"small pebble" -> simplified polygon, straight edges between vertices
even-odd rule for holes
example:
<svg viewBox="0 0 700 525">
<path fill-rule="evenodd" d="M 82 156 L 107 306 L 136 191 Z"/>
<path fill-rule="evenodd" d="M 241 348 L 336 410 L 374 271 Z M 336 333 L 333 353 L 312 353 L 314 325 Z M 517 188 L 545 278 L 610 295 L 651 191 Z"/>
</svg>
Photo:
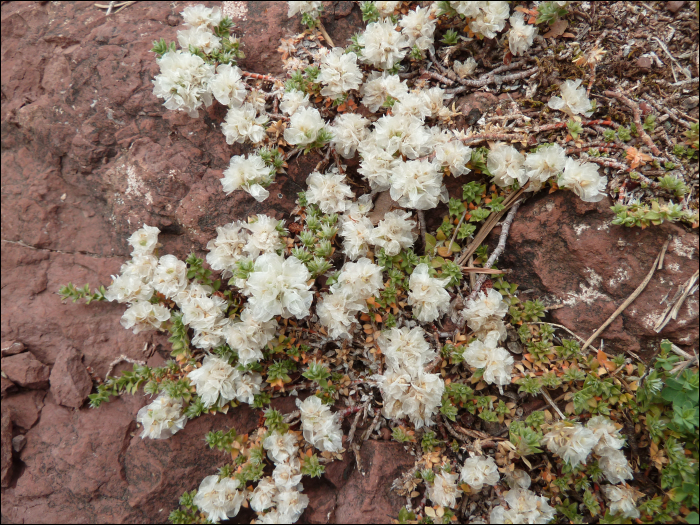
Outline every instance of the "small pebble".
<svg viewBox="0 0 700 525">
<path fill-rule="evenodd" d="M 15 452 L 19 453 L 23 449 L 26 444 L 27 440 L 25 436 L 23 435 L 18 435 L 12 438 L 12 447 Z"/>
<path fill-rule="evenodd" d="M 684 1 L 668 1 L 670 2 L 666 2 L 666 6 L 667 10 L 674 14 L 675 14 L 684 6 L 686 2 Z"/>
<path fill-rule="evenodd" d="M 641 68 L 642 69 L 650 70 L 652 66 L 653 62 L 651 58 L 652 57 L 648 57 L 645 56 L 641 57 L 637 60 L 637 67 Z"/>
</svg>

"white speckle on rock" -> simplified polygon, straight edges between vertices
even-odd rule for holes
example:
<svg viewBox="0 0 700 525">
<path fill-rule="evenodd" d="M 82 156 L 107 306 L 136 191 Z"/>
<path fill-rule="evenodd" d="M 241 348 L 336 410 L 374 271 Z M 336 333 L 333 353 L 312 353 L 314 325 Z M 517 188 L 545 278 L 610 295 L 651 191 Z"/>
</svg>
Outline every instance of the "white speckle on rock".
<svg viewBox="0 0 700 525">
<path fill-rule="evenodd" d="M 577 236 L 581 236 L 580 235 L 584 230 L 589 229 L 590 229 L 590 226 L 586 224 L 578 224 L 573 226 L 573 228 Z"/>
<path fill-rule="evenodd" d="M 664 311 L 661 311 L 657 313 L 652 312 L 643 317 L 641 321 L 644 326 L 651 330 L 653 330 L 657 323 L 661 320 Z"/>
<path fill-rule="evenodd" d="M 691 258 L 695 250 L 695 247 L 683 244 L 678 236 L 675 236 L 671 244 L 671 251 L 676 254 L 683 257 Z"/>
<path fill-rule="evenodd" d="M 227 16 L 232 19 L 246 20 L 246 16 L 248 12 L 247 2 L 241 1 L 223 1 L 223 13 Z"/>
<path fill-rule="evenodd" d="M 127 188 L 124 195 L 130 195 L 136 197 L 141 197 L 143 196 L 147 204 L 153 204 L 153 197 L 143 181 L 138 175 L 134 166 L 129 164 L 127 167 Z"/>
<path fill-rule="evenodd" d="M 629 275 L 627 271 L 621 268 L 617 268 L 614 276 L 610 279 L 608 283 L 610 287 L 617 287 L 620 283 L 624 281 L 629 280 Z"/>
<path fill-rule="evenodd" d="M 676 273 L 680 272 L 680 265 L 677 263 L 668 263 L 670 264 L 665 264 L 665 268 Z"/>
<path fill-rule="evenodd" d="M 597 288 L 602 282 L 602 277 L 595 272 L 592 268 L 585 268 L 584 271 L 589 275 L 586 279 L 590 285 Z"/>
<path fill-rule="evenodd" d="M 584 283 L 580 283 L 581 292 L 566 292 L 569 298 L 562 301 L 562 304 L 572 307 L 580 301 L 581 301 L 588 305 L 592 304 L 598 299 L 607 299 L 607 296 L 601 293 L 596 286 L 588 286 Z"/>
</svg>

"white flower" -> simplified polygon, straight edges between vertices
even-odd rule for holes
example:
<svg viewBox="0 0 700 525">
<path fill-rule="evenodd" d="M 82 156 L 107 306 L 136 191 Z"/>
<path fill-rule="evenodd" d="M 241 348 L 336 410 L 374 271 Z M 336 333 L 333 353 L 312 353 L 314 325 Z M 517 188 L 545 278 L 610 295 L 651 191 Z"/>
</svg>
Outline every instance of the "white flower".
<svg viewBox="0 0 700 525">
<path fill-rule="evenodd" d="M 142 331 L 155 329 L 159 331 L 162 327 L 162 323 L 170 319 L 170 311 L 167 307 L 145 301 L 135 301 L 124 313 L 120 321 L 121 325 L 126 329 L 133 329 L 133 333 L 137 334 Z"/>
<path fill-rule="evenodd" d="M 507 330 L 504 321 L 500 318 L 496 316 L 493 316 L 486 319 L 480 320 L 479 328 L 473 330 L 473 335 L 483 341 L 492 332 L 496 332 L 498 335 L 498 341 L 504 341 L 507 337 Z"/>
<path fill-rule="evenodd" d="M 377 192 L 384 191 L 390 188 L 392 175 L 402 161 L 386 150 L 377 146 L 373 139 L 369 139 L 359 145 L 359 152 L 362 158 L 358 172 L 365 177 L 368 181 L 372 190 Z"/>
<path fill-rule="evenodd" d="M 219 7 L 212 8 L 208 8 L 201 4 L 198 5 L 186 7 L 181 13 L 185 25 L 195 27 L 204 26 L 215 27 L 219 25 L 223 18 L 223 16 Z"/>
<path fill-rule="evenodd" d="M 244 226 L 249 230 L 248 241 L 245 246 L 244 249 L 251 258 L 257 258 L 260 254 L 273 253 L 284 248 L 285 245 L 277 228 L 281 221 L 275 219 L 264 214 L 260 214 L 250 218 L 251 222 Z"/>
<path fill-rule="evenodd" d="M 392 106 L 392 114 L 396 116 L 407 117 L 412 116 L 424 121 L 426 117 L 430 116 L 430 110 L 427 105 L 425 97 L 419 92 L 409 92 L 409 93 L 402 95 L 398 101 Z"/>
<path fill-rule="evenodd" d="M 548 106 L 553 109 L 562 111 L 571 117 L 578 114 L 582 114 L 588 117 L 593 114 L 593 107 L 586 93 L 586 89 L 581 86 L 582 80 L 578 79 L 574 81 L 568 79 L 560 86 L 562 97 L 551 97 L 548 102 Z"/>
<path fill-rule="evenodd" d="M 354 157 L 357 148 L 363 140 L 365 140 L 368 134 L 367 126 L 369 125 L 369 120 L 356 113 L 346 113 L 337 115 L 331 127 L 333 138 L 330 144 L 346 159 Z"/>
<path fill-rule="evenodd" d="M 417 46 L 421 50 L 426 50 L 433 47 L 434 35 L 437 19 L 430 19 L 430 7 L 422 8 L 418 7 L 417 9 L 410 11 L 401 18 L 399 25 L 403 28 L 402 32 L 408 39 L 408 43 L 409 47 Z"/>
<path fill-rule="evenodd" d="M 266 166 L 264 161 L 258 154 L 251 154 L 247 159 L 242 156 L 235 156 L 231 158 L 229 167 L 224 172 L 224 176 L 221 180 L 224 192 L 228 195 L 239 188 L 243 189 L 254 197 L 258 202 L 262 202 L 269 196 L 269 192 L 263 187 L 270 184 L 272 180 L 272 176 L 270 168 Z"/>
<path fill-rule="evenodd" d="M 626 457 L 622 451 L 607 447 L 600 452 L 601 456 L 598 462 L 600 468 L 610 483 L 615 484 L 621 483 L 625 480 L 633 479 L 633 472 L 627 461 Z"/>
<path fill-rule="evenodd" d="M 403 162 L 398 164 L 397 169 L 392 176 L 390 192 L 391 198 L 404 207 L 425 210 L 434 208 L 441 202 L 447 202 L 448 198 L 446 189 L 443 183 L 443 177 L 438 164 L 427 159 Z"/>
<path fill-rule="evenodd" d="M 217 238 L 209 241 L 207 245 L 209 252 L 206 257 L 208 264 L 215 270 L 227 272 L 227 275 L 233 273 L 237 262 L 244 258 L 244 248 L 248 239 L 248 234 L 244 229 L 245 225 L 242 222 L 238 221 L 217 227 Z"/>
<path fill-rule="evenodd" d="M 567 159 L 564 148 L 557 144 L 552 144 L 539 148 L 537 152 L 528 154 L 525 159 L 524 164 L 527 177 L 531 181 L 527 191 L 538 191 L 547 180 L 562 173 Z"/>
<path fill-rule="evenodd" d="M 444 382 L 438 374 L 427 374 L 420 368 L 409 370 L 401 367 L 395 370 L 389 367 L 384 375 L 373 376 L 381 390 L 384 403 L 383 413 L 385 417 L 393 419 L 408 417 L 417 429 L 434 424 L 431 417 L 438 412 L 441 403 L 441 398 L 444 391 Z"/>
<path fill-rule="evenodd" d="M 394 327 L 388 331 L 383 332 L 378 338 L 377 341 L 382 351 L 386 358 L 387 366 L 393 370 L 398 370 L 402 368 L 406 370 L 415 370 L 423 367 L 434 359 L 437 354 L 425 340 L 425 331 L 419 327 L 414 327 L 412 330 L 407 327 L 399 328 Z"/>
<path fill-rule="evenodd" d="M 284 138 L 288 143 L 299 146 L 306 146 L 312 144 L 317 141 L 320 132 L 325 129 L 325 123 L 318 110 L 312 107 L 299 107 L 290 118 L 289 125 L 284 132 Z"/>
<path fill-rule="evenodd" d="M 356 219 L 352 219 L 345 217 L 342 224 L 339 234 L 343 237 L 343 250 L 349 259 L 355 260 L 366 255 L 372 242 L 373 228 L 371 220 L 366 217 L 360 217 Z"/>
<path fill-rule="evenodd" d="M 530 490 L 519 488 L 514 488 L 504 493 L 503 496 L 509 507 L 508 509 L 501 505 L 493 508 L 490 514 L 490 523 L 547 523 L 553 519 L 556 513 L 555 509 L 550 506 L 546 498 L 542 496 L 538 496 Z"/>
<path fill-rule="evenodd" d="M 240 313 L 240 322 L 233 322 L 229 324 L 224 333 L 227 344 L 238 353 L 239 363 L 244 366 L 251 363 L 259 361 L 263 357 L 262 350 L 268 342 L 274 339 L 277 323 L 273 320 L 264 322 L 256 321 L 247 307 Z"/>
<path fill-rule="evenodd" d="M 361 60 L 379 69 L 391 69 L 395 63 L 400 62 L 404 57 L 409 46 L 408 38 L 404 35 L 396 30 L 396 26 L 389 19 L 376 22 L 370 23 L 359 37 L 358 42 L 363 48 Z"/>
<path fill-rule="evenodd" d="M 352 220 L 356 221 L 365 217 L 373 208 L 372 195 L 368 194 L 360 196 L 356 201 L 351 203 L 344 215 L 340 217 L 341 221 L 346 220 Z"/>
<path fill-rule="evenodd" d="M 201 367 L 190 372 L 186 375 L 194 385 L 197 393 L 200 396 L 205 407 L 210 407 L 216 404 L 218 399 L 218 405 L 222 406 L 232 400 L 236 397 L 236 388 L 235 384 L 240 374 L 236 369 L 231 366 L 224 360 L 220 358 L 211 356 L 205 356 Z"/>
<path fill-rule="evenodd" d="M 323 294 L 322 300 L 318 302 L 316 312 L 322 326 L 327 327 L 330 338 L 350 338 L 349 327 L 357 320 L 356 315 L 365 306 L 358 303 L 342 293 Z"/>
<path fill-rule="evenodd" d="M 407 115 L 382 116 L 376 123 L 372 135 L 376 143 L 380 148 L 386 149 L 388 153 L 393 154 L 398 151 L 410 159 L 415 159 L 429 154 L 431 135 L 418 117 Z"/>
<path fill-rule="evenodd" d="M 210 82 L 215 73 L 214 66 L 207 63 L 200 57 L 181 50 L 166 52 L 157 62 L 162 72 L 153 79 L 154 89 L 153 94 L 165 100 L 164 106 L 168 109 L 186 111 L 190 117 L 198 117 L 198 108 L 204 105 L 209 106 L 212 102 L 212 96 L 210 90 Z"/>
<path fill-rule="evenodd" d="M 191 282 L 184 291 L 176 295 L 173 299 L 177 305 L 181 308 L 193 300 L 209 297 L 213 291 L 212 286 L 202 285 L 197 282 Z"/>
<path fill-rule="evenodd" d="M 195 328 L 192 343 L 196 348 L 207 350 L 220 346 L 224 340 L 224 331 L 230 323 L 230 319 L 221 317 L 218 317 L 212 326 L 204 328 Z"/>
<path fill-rule="evenodd" d="M 491 1 L 487 2 L 481 2 L 479 13 L 476 15 L 476 19 L 470 23 L 470 28 L 474 33 L 478 33 L 489 39 L 495 38 L 497 33 L 503 29 L 509 16 L 509 4 L 505 1 Z"/>
<path fill-rule="evenodd" d="M 516 182 L 522 186 L 527 182 L 527 176 L 523 165 L 525 160 L 525 156 L 518 152 L 514 147 L 504 143 L 499 143 L 488 153 L 487 167 L 494 179 L 494 183 L 501 187 L 507 187 Z"/>
<path fill-rule="evenodd" d="M 345 53 L 343 48 L 335 47 L 321 59 L 320 72 L 317 80 L 324 85 L 321 91 L 322 96 L 338 99 L 344 96 L 348 91 L 358 89 L 362 82 L 363 76 L 361 71 L 357 64 L 357 55 L 353 52 Z"/>
<path fill-rule="evenodd" d="M 282 491 L 277 494 L 274 499 L 278 509 L 281 509 L 279 523 L 285 523 L 283 522 L 293 523 L 297 521 L 301 516 L 305 508 L 308 506 L 309 500 L 308 496 L 302 493 L 298 490 L 292 490 L 288 491 Z"/>
<path fill-rule="evenodd" d="M 265 477 L 259 481 L 250 498 L 250 507 L 256 512 L 261 512 L 271 507 L 274 503 L 274 498 L 278 492 L 278 490 L 275 484 L 270 477 Z"/>
<path fill-rule="evenodd" d="M 416 266 L 411 275 L 409 282 L 408 304 L 413 307 L 413 314 L 414 318 L 422 322 L 432 322 L 448 311 L 450 299 L 449 293 L 445 290 L 445 286 L 449 283 L 450 278 L 440 279 L 430 277 L 429 272 L 429 266 L 423 263 Z"/>
<path fill-rule="evenodd" d="M 183 323 L 196 330 L 205 331 L 216 331 L 217 328 L 222 328 L 218 323 L 223 317 L 224 312 L 228 305 L 227 301 L 221 297 L 208 295 L 192 298 L 181 303 L 180 306 L 183 315 L 182 319 Z"/>
<path fill-rule="evenodd" d="M 460 141 L 451 141 L 444 144 L 437 145 L 435 149 L 436 158 L 440 163 L 441 166 L 449 168 L 452 175 L 459 176 L 470 172 L 466 165 L 471 160 L 472 149 L 466 146 Z"/>
<path fill-rule="evenodd" d="M 267 116 L 263 115 L 256 117 L 256 108 L 248 102 L 237 108 L 235 107 L 229 109 L 221 128 L 225 136 L 227 144 L 233 144 L 236 142 L 243 143 L 247 140 L 253 143 L 257 143 L 263 140 L 265 131 L 263 126 L 268 120 Z"/>
<path fill-rule="evenodd" d="M 300 107 L 306 108 L 310 106 L 309 95 L 297 90 L 294 90 L 287 92 L 283 95 L 279 108 L 284 114 L 291 115 L 295 113 Z"/>
<path fill-rule="evenodd" d="M 285 462 L 291 457 L 294 457 L 298 452 L 297 440 L 294 434 L 288 432 L 281 434 L 277 430 L 263 440 L 263 445 L 267 452 L 268 458 L 276 463 Z"/>
<path fill-rule="evenodd" d="M 528 473 L 523 470 L 519 469 L 514 470 L 506 473 L 506 479 L 508 483 L 511 488 L 515 488 L 528 489 L 531 485 L 532 480 Z"/>
<path fill-rule="evenodd" d="M 161 257 L 152 279 L 152 284 L 155 290 L 159 292 L 168 298 L 172 298 L 177 294 L 185 290 L 188 284 L 187 273 L 187 266 L 185 262 L 181 261 L 174 256 L 169 254 Z"/>
<path fill-rule="evenodd" d="M 254 396 L 260 393 L 260 386 L 262 382 L 262 377 L 259 373 L 251 372 L 241 375 L 236 382 L 236 399 L 240 402 L 249 404 L 253 404 L 254 400 Z"/>
<path fill-rule="evenodd" d="M 135 255 L 132 259 L 123 265 L 120 270 L 120 275 L 135 275 L 145 283 L 149 283 L 151 280 L 158 264 L 158 258 L 152 255 Z"/>
<path fill-rule="evenodd" d="M 623 485 L 614 486 L 612 485 L 605 485 L 600 488 L 609 503 L 609 509 L 611 514 L 620 514 L 622 517 L 635 519 L 640 517 L 640 513 L 636 506 L 636 502 L 643 494 L 631 487 Z"/>
<path fill-rule="evenodd" d="M 248 307 L 253 318 L 259 321 L 268 321 L 278 314 L 286 318 L 293 317 L 302 318 L 308 315 L 313 299 L 313 295 L 307 282 L 310 278 L 310 274 L 304 264 L 293 256 L 286 259 L 274 253 L 266 253 L 257 258 L 254 265 L 254 270 L 243 284 L 242 292 L 249 297 Z"/>
<path fill-rule="evenodd" d="M 514 362 L 513 357 L 503 347 L 498 347 L 498 343 L 500 336 L 499 332 L 493 331 L 488 334 L 483 342 L 478 340 L 472 342 L 466 349 L 463 355 L 466 362 L 471 366 L 478 368 L 484 368 L 483 378 L 486 383 L 491 384 L 495 384 L 500 387 L 511 383 L 511 374 Z"/>
<path fill-rule="evenodd" d="M 305 440 L 321 451 L 336 452 L 340 451 L 342 447 L 342 430 L 340 426 L 339 414 L 331 412 L 329 407 L 322 403 L 321 399 L 316 396 L 311 396 L 303 401 L 297 399 L 296 404 L 301 413 L 301 417 L 302 429 Z"/>
<path fill-rule="evenodd" d="M 117 276 L 112 276 L 113 282 L 107 289 L 105 295 L 106 300 L 111 301 L 116 301 L 120 303 L 142 301 L 148 301 L 153 294 L 153 289 L 151 285 L 143 282 L 138 275 L 132 274 Z"/>
<path fill-rule="evenodd" d="M 497 484 L 500 478 L 497 465 L 492 457 L 477 456 L 466 459 L 460 473 L 460 479 L 469 485 L 472 490 L 476 492 L 480 491 L 484 485 L 488 485 L 493 486 Z"/>
<path fill-rule="evenodd" d="M 598 440 L 595 436 L 592 431 L 584 427 L 580 424 L 567 421 L 558 421 L 552 427 L 551 431 L 545 434 L 543 441 L 547 446 L 550 451 L 559 456 L 572 467 L 576 467 L 581 463 L 585 463 L 586 459 Z"/>
<path fill-rule="evenodd" d="M 216 74 L 210 84 L 213 96 L 222 104 L 231 107 L 239 107 L 244 103 L 246 95 L 245 85 L 242 78 L 240 69 L 236 65 L 220 64 L 217 68 Z"/>
<path fill-rule="evenodd" d="M 363 302 L 378 293 L 383 287 L 382 268 L 363 257 L 356 262 L 351 262 L 345 263 L 338 277 L 338 282 L 331 287 L 332 293 L 342 293 L 352 300 Z"/>
<path fill-rule="evenodd" d="M 200 510 L 206 514 L 208 520 L 214 523 L 234 517 L 238 514 L 241 505 L 246 498 L 246 492 L 237 490 L 240 486 L 240 480 L 229 478 L 225 478 L 219 481 L 219 475 L 212 475 L 204 478 L 194 498 L 193 502 Z"/>
<path fill-rule="evenodd" d="M 480 12 L 480 8 L 484 7 L 488 3 L 483 1 L 450 1 L 450 6 L 454 9 L 460 14 L 467 18 L 475 18 Z"/>
<path fill-rule="evenodd" d="M 199 49 L 206 54 L 222 48 L 221 40 L 206 26 L 202 25 L 177 32 L 178 43 L 183 50 L 188 50 L 191 46 Z"/>
<path fill-rule="evenodd" d="M 386 213 L 383 220 L 374 229 L 372 235 L 373 243 L 381 248 L 384 248 L 386 255 L 391 256 L 397 255 L 403 249 L 411 248 L 418 236 L 413 230 L 416 225 L 416 221 L 409 220 L 411 217 L 411 212 L 397 211 Z"/>
<path fill-rule="evenodd" d="M 375 1 L 374 4 L 382 18 L 388 17 L 392 15 L 401 2 L 399 1 Z"/>
<path fill-rule="evenodd" d="M 508 34 L 508 42 L 511 53 L 515 56 L 523 55 L 533 44 L 533 40 L 538 31 L 536 25 L 530 25 L 525 22 L 523 14 L 519 12 L 510 17 L 511 28 Z"/>
<path fill-rule="evenodd" d="M 504 301 L 502 295 L 496 290 L 491 288 L 486 292 L 480 291 L 476 299 L 468 299 L 466 307 L 462 312 L 461 316 L 466 319 L 470 328 L 474 331 L 478 331 L 493 318 L 502 319 L 508 311 L 508 304 Z"/>
<path fill-rule="evenodd" d="M 345 175 L 340 173 L 336 166 L 334 169 L 325 174 L 321 174 L 315 171 L 308 176 L 306 180 L 308 187 L 305 193 L 308 202 L 312 204 L 317 204 L 323 213 L 328 214 L 344 212 L 349 207 L 350 203 L 348 199 L 352 199 L 354 196 L 349 185 L 345 183 Z"/>
<path fill-rule="evenodd" d="M 456 499 L 460 496 L 462 491 L 458 488 L 456 482 L 457 474 L 443 472 L 436 475 L 434 479 L 434 483 L 429 487 L 428 492 L 429 497 L 434 504 L 453 509 L 456 505 Z"/>
<path fill-rule="evenodd" d="M 581 163 L 572 158 L 567 158 L 563 174 L 558 181 L 560 187 L 569 188 L 585 202 L 598 202 L 606 196 L 605 191 L 607 184 L 607 177 L 598 175 L 598 166 L 593 163 Z"/>
<path fill-rule="evenodd" d="M 314 18 L 318 17 L 319 12 L 323 7 L 323 1 L 288 1 L 288 17 L 291 18 L 298 13 L 304 14 L 308 14 Z"/>
<path fill-rule="evenodd" d="M 473 75 L 477 67 L 477 63 L 474 58 L 470 57 L 463 62 L 455 60 L 453 64 L 453 69 L 457 75 L 461 78 L 465 78 Z M 462 2 L 465 3 L 474 3 L 472 2 Z"/>
<path fill-rule="evenodd" d="M 300 469 L 300 463 L 298 458 L 293 457 L 284 462 L 277 463 L 273 472 L 272 477 L 278 490 L 281 491 L 287 491 L 294 490 L 301 480 L 302 476 Z"/>
<path fill-rule="evenodd" d="M 151 227 L 145 224 L 142 228 L 133 233 L 128 240 L 128 242 L 132 247 L 132 255 L 151 255 L 155 249 L 158 243 L 158 235 L 161 231 L 156 227 Z"/>
<path fill-rule="evenodd" d="M 188 418 L 182 413 L 182 404 L 180 400 L 173 399 L 165 394 L 161 394 L 150 404 L 141 408 L 138 412 L 135 420 L 143 426 L 142 438 L 148 437 L 152 439 L 166 439 L 184 428 Z"/>
<path fill-rule="evenodd" d="M 445 94 L 445 92 L 442 88 L 434 87 L 427 90 L 421 91 L 421 95 L 428 110 L 430 117 L 436 117 L 441 115 L 448 108 L 445 108 L 444 101 L 453 97 L 455 95 L 449 94 Z M 442 131 L 439 127 L 437 130 Z"/>
<path fill-rule="evenodd" d="M 398 100 L 408 92 L 407 82 L 400 79 L 398 75 L 393 75 L 385 73 L 372 72 L 360 89 L 360 92 L 363 97 L 362 102 L 371 112 L 375 113 L 384 105 L 388 96 Z"/>
<path fill-rule="evenodd" d="M 587 428 L 591 430 L 599 441 L 593 450 L 597 455 L 604 455 L 606 447 L 617 450 L 623 448 L 625 441 L 621 436 L 619 430 L 610 419 L 603 415 L 599 415 L 590 419 L 587 424 Z"/>
</svg>

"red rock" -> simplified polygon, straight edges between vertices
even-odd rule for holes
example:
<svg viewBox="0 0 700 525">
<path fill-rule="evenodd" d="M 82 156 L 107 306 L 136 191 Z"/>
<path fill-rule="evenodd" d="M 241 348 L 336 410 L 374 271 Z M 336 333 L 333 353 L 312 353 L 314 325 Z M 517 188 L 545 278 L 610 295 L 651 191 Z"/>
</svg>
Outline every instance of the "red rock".
<svg viewBox="0 0 700 525">
<path fill-rule="evenodd" d="M 344 523 L 386 523 L 396 518 L 401 507 L 405 505 L 405 499 L 391 490 L 392 482 L 414 465 L 414 458 L 398 443 L 369 440 L 363 443 L 360 453 L 364 476 L 355 468 L 346 483 L 338 492 L 333 522 Z"/>
<path fill-rule="evenodd" d="M 1 377 L 1 395 L 4 399 L 7 394 L 11 393 L 17 389 L 16 385 L 11 381 L 5 377 Z"/>
<path fill-rule="evenodd" d="M 72 347 L 65 347 L 58 356 L 50 375 L 50 388 L 55 402 L 61 405 L 74 408 L 80 408 L 92 390 L 92 380 L 90 376 L 82 362 L 82 356 L 80 352 Z"/>
<path fill-rule="evenodd" d="M 25 391 L 8 397 L 3 400 L 3 404 L 9 409 L 13 424 L 26 430 L 32 428 L 37 421 L 44 406 L 45 391 Z"/>
<path fill-rule="evenodd" d="M 667 10 L 674 14 L 675 14 L 687 3 L 684 1 L 668 1 L 667 3 L 666 1 L 666 6 Z"/>
<path fill-rule="evenodd" d="M 5 357 L 18 354 L 24 352 L 26 349 L 23 343 L 16 341 L 2 341 L 1 346 L 1 356 Z"/>
<path fill-rule="evenodd" d="M 12 423 L 9 411 L 3 403 L 1 408 L 0 431 L 1 435 L 0 452 L 0 485 L 4 488 L 9 486 L 12 478 L 13 470 L 12 445 Z M 3 501 L 3 506 L 6 504 Z M 3 522 L 5 517 L 3 516 Z"/>
<path fill-rule="evenodd" d="M 650 70 L 652 67 L 653 63 L 651 57 L 640 57 L 637 61 L 637 67 L 641 68 L 642 69 Z"/>
<path fill-rule="evenodd" d="M 469 95 L 456 99 L 456 106 L 463 115 L 457 119 L 457 127 L 470 127 L 474 125 L 489 108 L 498 102 L 498 97 L 491 93 L 487 92 L 476 92 Z"/>
<path fill-rule="evenodd" d="M 519 290 L 533 290 L 519 295 L 521 301 L 541 298 L 550 304 L 562 304 L 561 308 L 551 311 L 551 320 L 567 327 L 585 339 L 597 329 L 637 287 L 646 275 L 668 236 L 673 238 L 665 258 L 663 270 L 657 271 L 644 291 L 601 335 L 605 342 L 605 348 L 617 353 L 627 350 L 647 355 L 656 350 L 661 339 L 667 338 L 679 345 L 696 347 L 698 343 L 698 311 L 694 297 L 684 305 L 675 321 L 670 322 L 658 335 L 652 328 L 667 305 L 658 303 L 668 294 L 671 298 L 679 286 L 693 274 L 698 264 L 698 235 L 668 223 L 642 230 L 611 225 L 612 215 L 609 198 L 596 204 L 583 202 L 571 192 L 559 191 L 550 195 L 539 195 L 525 203 L 517 213 L 507 243 L 501 266 L 514 270 L 508 280 L 519 284 Z M 497 242 L 498 228 L 491 236 L 491 247 Z"/>
<path fill-rule="evenodd" d="M 12 382 L 22 387 L 37 389 L 46 388 L 48 385 L 50 371 L 48 367 L 36 359 L 30 352 L 2 358 L 2 370 Z"/>
</svg>

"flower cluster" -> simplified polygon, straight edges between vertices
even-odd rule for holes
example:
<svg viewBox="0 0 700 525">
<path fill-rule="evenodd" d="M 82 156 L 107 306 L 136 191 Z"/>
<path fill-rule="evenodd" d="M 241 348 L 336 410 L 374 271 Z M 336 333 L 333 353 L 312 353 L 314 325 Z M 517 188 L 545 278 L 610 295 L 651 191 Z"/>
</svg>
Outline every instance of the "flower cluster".
<svg viewBox="0 0 700 525">
<path fill-rule="evenodd" d="M 194 498 L 193 502 L 206 516 L 209 521 L 216 523 L 236 516 L 240 510 L 241 506 L 246 499 L 247 492 L 238 479 L 227 478 L 219 479 L 219 475 L 212 475 L 204 478 L 199 487 L 197 493 Z"/>
<path fill-rule="evenodd" d="M 489 456 L 476 456 L 466 459 L 460 473 L 460 479 L 464 482 L 468 484 L 471 490 L 477 492 L 481 490 L 484 485 L 488 485 L 493 486 L 498 483 L 500 477 L 498 472 L 498 468 L 493 458 Z"/>
<path fill-rule="evenodd" d="M 342 449 L 342 430 L 340 427 L 340 419 L 338 413 L 332 413 L 327 405 L 323 404 L 320 398 L 316 396 L 310 396 L 303 402 L 297 399 L 296 404 L 300 411 L 301 415 L 302 428 L 304 439 L 320 451 L 337 452 Z"/>
<path fill-rule="evenodd" d="M 181 401 L 171 398 L 165 394 L 161 394 L 150 404 L 141 408 L 137 414 L 136 419 L 143 427 L 142 438 L 148 437 L 152 439 L 165 439 L 173 435 L 184 428 L 188 418 L 183 414 Z"/>
<path fill-rule="evenodd" d="M 349 329 L 359 312 L 367 310 L 365 301 L 376 294 L 383 286 L 381 268 L 373 263 L 368 259 L 363 257 L 356 262 L 349 262 L 344 265 L 338 277 L 338 281 L 330 289 L 330 293 L 325 295 L 317 307 L 317 314 L 322 325 L 328 328 L 330 336 L 335 338 L 350 337 Z"/>
<path fill-rule="evenodd" d="M 422 322 L 431 322 L 436 320 L 449 309 L 450 295 L 445 289 L 451 278 L 441 279 L 430 277 L 430 270 L 427 264 L 421 263 L 415 267 L 409 281 L 409 285 L 408 304 L 412 306 L 414 318 Z"/>
<path fill-rule="evenodd" d="M 576 80 L 566 80 L 560 87 L 562 97 L 552 97 L 548 102 L 548 106 L 553 109 L 562 111 L 571 117 L 582 114 L 588 117 L 593 113 L 594 109 L 592 104 L 586 93 L 586 89 L 581 86 L 582 82 L 581 78 Z"/>
<path fill-rule="evenodd" d="M 439 408 L 444 387 L 444 382 L 438 374 L 424 372 L 424 365 L 436 355 L 425 341 L 425 331 L 417 327 L 410 331 L 406 328 L 393 330 L 379 339 L 379 343 L 387 358 L 387 370 L 381 375 L 374 376 L 379 384 L 384 403 L 383 415 L 396 420 L 407 416 L 417 428 L 433 425 L 432 417 Z"/>
<path fill-rule="evenodd" d="M 468 299 L 466 306 L 459 314 L 459 319 L 462 323 L 466 321 L 469 327 L 479 339 L 483 340 L 494 331 L 498 333 L 498 337 L 496 342 L 505 340 L 507 334 L 505 325 L 503 319 L 508 311 L 508 305 L 503 299 L 503 297 L 497 290 L 490 288 L 486 292 L 480 291 L 475 299 Z"/>
<path fill-rule="evenodd" d="M 588 456 L 592 452 L 599 456 L 598 464 L 606 478 L 613 484 L 621 483 L 627 479 L 632 479 L 633 475 L 624 453 L 620 450 L 624 444 L 624 440 L 620 437 L 619 432 L 611 420 L 604 416 L 597 416 L 590 419 L 586 427 L 580 424 L 566 421 L 560 421 L 554 424 L 552 428 L 544 437 L 543 443 L 547 446 L 550 451 L 558 455 L 573 467 L 585 462 Z"/>
<path fill-rule="evenodd" d="M 231 158 L 229 167 L 224 172 L 224 176 L 221 180 L 224 191 L 227 195 L 240 188 L 244 189 L 248 193 L 254 197 L 258 202 L 264 201 L 269 195 L 269 191 L 264 188 L 272 182 L 273 173 L 266 165 L 263 159 L 258 155 L 249 155 L 248 158 L 241 156 L 235 156 Z"/>
<path fill-rule="evenodd" d="M 500 334 L 496 331 L 491 331 L 486 336 L 483 341 L 477 339 L 468 345 L 463 354 L 465 362 L 478 369 L 484 369 L 483 376 L 484 381 L 489 384 L 495 384 L 502 390 L 503 386 L 510 384 L 511 380 L 511 374 L 514 362 L 513 358 L 506 349 L 498 346 Z"/>
<path fill-rule="evenodd" d="M 260 374 L 254 372 L 243 374 L 229 364 L 226 360 L 212 356 L 205 356 L 201 367 L 190 372 L 187 376 L 195 387 L 205 407 L 217 406 L 222 407 L 234 399 L 250 404 L 253 402 L 253 397 L 260 392 L 260 385 L 262 381 Z"/>
<path fill-rule="evenodd" d="M 547 523 L 553 519 L 557 511 L 550 506 L 546 498 L 542 496 L 538 496 L 530 490 L 521 488 L 514 488 L 503 493 L 503 498 L 508 505 L 507 509 L 502 505 L 497 506 L 492 509 L 490 515 L 490 523 Z"/>
<path fill-rule="evenodd" d="M 308 496 L 302 494 L 303 486 L 300 482 L 302 477 L 299 460 L 296 456 L 298 451 L 297 438 L 294 433 L 274 431 L 268 434 L 262 442 L 269 458 L 276 465 L 272 476 L 261 478 L 250 497 L 250 504 L 252 509 L 260 514 L 257 523 L 293 523 L 297 521 L 309 503 Z"/>
</svg>

